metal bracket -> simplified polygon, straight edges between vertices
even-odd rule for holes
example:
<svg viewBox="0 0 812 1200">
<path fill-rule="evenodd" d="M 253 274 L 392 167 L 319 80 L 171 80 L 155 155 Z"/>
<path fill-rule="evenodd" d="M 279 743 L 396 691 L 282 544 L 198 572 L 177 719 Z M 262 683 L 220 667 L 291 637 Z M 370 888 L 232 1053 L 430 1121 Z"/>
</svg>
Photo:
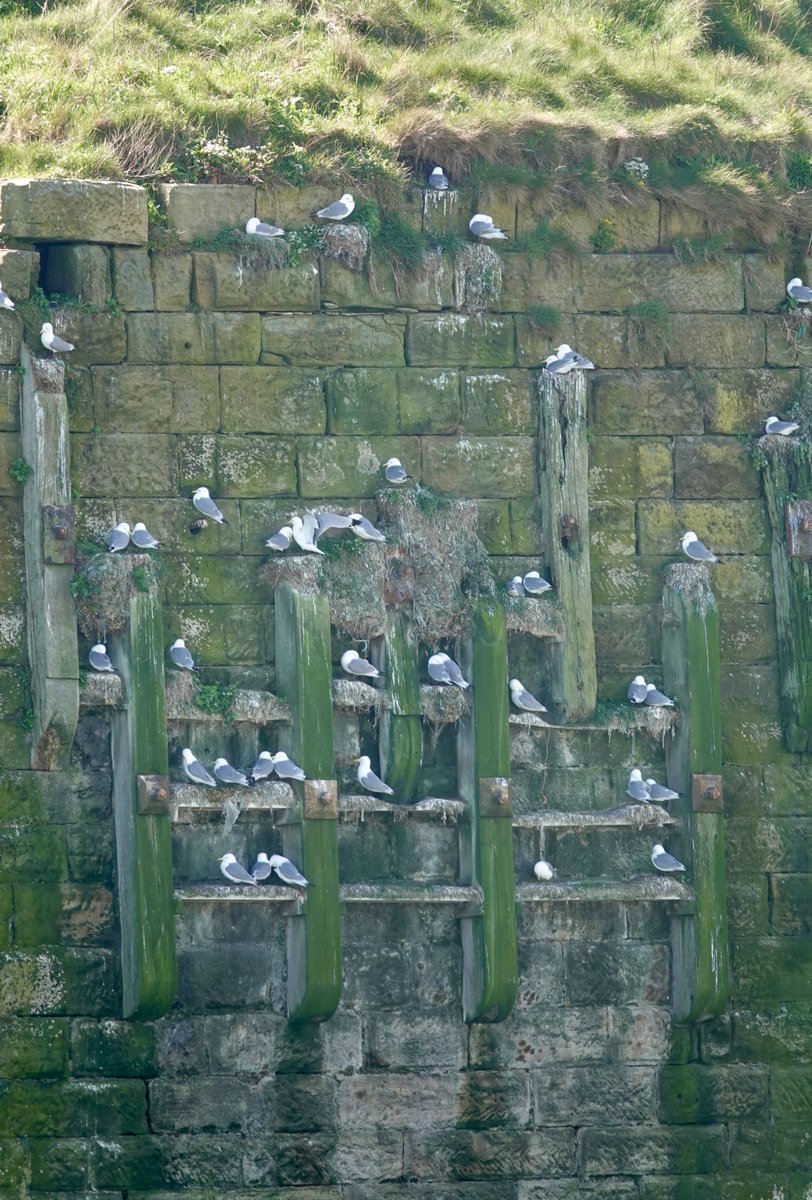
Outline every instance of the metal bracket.
<svg viewBox="0 0 812 1200">
<path fill-rule="evenodd" d="M 159 775 L 136 775 L 136 811 L 138 815 L 163 816 L 170 816 L 170 787 L 168 777 Z"/>
<path fill-rule="evenodd" d="M 324 780 L 309 779 L 303 782 L 303 818 L 308 819 L 337 819 L 339 810 L 337 781 L 332 779 Z"/>
<path fill-rule="evenodd" d="M 479 815 L 485 817 L 512 817 L 512 807 L 510 787 L 510 779 L 503 777 L 481 777 L 478 782 Z"/>
<path fill-rule="evenodd" d="M 808 560 L 812 560 L 812 500 L 790 500 L 785 502 L 785 514 L 787 549 L 790 556 Z"/>
<path fill-rule="evenodd" d="M 75 509 L 73 505 L 42 505 L 42 549 L 44 562 L 53 565 L 66 565 L 75 563 Z"/>
<path fill-rule="evenodd" d="M 722 776 L 714 774 L 692 774 L 692 810 L 697 813 L 723 813 L 723 799 Z"/>
</svg>

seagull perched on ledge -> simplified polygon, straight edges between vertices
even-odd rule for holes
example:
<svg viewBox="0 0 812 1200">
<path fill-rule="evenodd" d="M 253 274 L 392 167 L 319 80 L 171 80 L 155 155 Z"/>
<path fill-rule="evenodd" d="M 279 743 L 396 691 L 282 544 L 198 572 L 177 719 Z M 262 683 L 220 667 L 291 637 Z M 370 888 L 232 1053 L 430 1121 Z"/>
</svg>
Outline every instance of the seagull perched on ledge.
<svg viewBox="0 0 812 1200">
<path fill-rule="evenodd" d="M 347 674 L 354 677 L 371 678 L 380 678 L 380 673 L 375 666 L 366 659 L 362 657 L 353 649 L 349 649 L 341 655 L 341 666 Z"/>
<path fill-rule="evenodd" d="M 222 873 L 230 883 L 245 884 L 256 887 L 257 881 L 236 859 L 232 853 L 227 853 L 219 859 L 220 868 Z"/>
<path fill-rule="evenodd" d="M 799 303 L 808 303 L 812 301 L 812 288 L 804 285 L 800 277 L 794 277 L 788 282 L 786 290 L 789 297 Z"/>
<path fill-rule="evenodd" d="M 199 486 L 193 494 L 193 501 L 194 507 L 206 517 L 212 519 L 218 523 L 223 524 L 227 523 L 223 514 L 217 505 L 211 498 L 208 488 L 204 486 Z"/>
<path fill-rule="evenodd" d="M 3 289 L 0 282 L 0 308 L 11 310 L 15 309 L 14 303 L 8 295 Z"/>
<path fill-rule="evenodd" d="M 473 236 L 482 240 L 508 240 L 509 235 L 503 230 L 494 224 L 493 219 L 490 215 L 478 213 L 473 216 L 469 222 L 469 231 Z"/>
<path fill-rule="evenodd" d="M 770 435 L 789 436 L 794 433 L 799 429 L 799 424 L 791 421 L 783 421 L 774 415 L 767 418 L 765 426 L 765 432 Z"/>
<path fill-rule="evenodd" d="M 654 845 L 651 856 L 652 865 L 658 870 L 665 873 L 671 873 L 685 871 L 685 866 L 677 859 L 666 851 L 660 843 Z"/>
<path fill-rule="evenodd" d="M 267 223 L 261 222 L 257 217 L 252 217 L 246 223 L 245 230 L 246 234 L 270 238 L 276 238 L 284 235 L 284 229 Z"/>
<path fill-rule="evenodd" d="M 698 539 L 696 533 L 692 531 L 687 531 L 683 536 L 681 543 L 682 549 L 686 557 L 694 561 L 714 563 L 718 563 L 718 559 L 708 548 L 702 541 Z"/>
<path fill-rule="evenodd" d="M 268 861 L 271 868 L 282 882 L 289 886 L 305 889 L 310 886 L 309 882 L 287 857 L 280 855 L 272 855 Z"/>
<path fill-rule="evenodd" d="M 431 172 L 429 178 L 429 186 L 439 190 L 448 190 L 449 186 L 449 180 L 441 166 L 435 166 Z"/>
<path fill-rule="evenodd" d="M 75 348 L 74 344 L 68 342 L 53 333 L 53 325 L 49 322 L 45 322 L 42 326 L 40 336 L 43 347 L 51 351 L 53 354 L 73 351 Z"/>
<path fill-rule="evenodd" d="M 355 207 L 355 203 L 353 197 L 350 193 L 345 193 L 340 199 L 313 213 L 314 217 L 325 220 L 340 221 L 344 220 L 351 215 Z"/>
<path fill-rule="evenodd" d="M 441 652 L 431 656 L 428 661 L 428 673 L 434 682 L 444 684 L 454 685 L 466 690 L 470 685 L 465 679 L 458 665 L 446 654 Z"/>
</svg>

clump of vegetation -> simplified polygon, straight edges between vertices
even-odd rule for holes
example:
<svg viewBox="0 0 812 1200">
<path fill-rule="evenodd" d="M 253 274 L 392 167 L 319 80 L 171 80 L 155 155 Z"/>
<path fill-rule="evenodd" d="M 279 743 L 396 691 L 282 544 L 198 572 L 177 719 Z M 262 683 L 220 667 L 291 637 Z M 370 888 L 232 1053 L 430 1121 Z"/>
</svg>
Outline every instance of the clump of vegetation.
<svg viewBox="0 0 812 1200">
<path fill-rule="evenodd" d="M 78 626 L 83 635 L 94 641 L 106 642 L 109 634 L 123 629 L 128 621 L 130 597 L 136 593 L 151 593 L 159 587 L 158 566 L 152 561 L 139 563 L 135 555 L 112 555 L 96 552 L 87 557 L 77 546 L 78 555 L 75 574 L 71 589 L 76 605 Z"/>
<path fill-rule="evenodd" d="M 237 694 L 237 689 L 216 683 L 200 685 L 194 696 L 195 707 L 210 715 L 219 716 L 229 722 L 234 721 L 234 706 Z"/>
<path fill-rule="evenodd" d="M 553 269 L 575 256 L 578 248 L 568 233 L 547 220 L 541 220 L 531 232 L 519 235 L 516 239 L 507 243 L 505 249 L 509 252 L 516 252 L 528 254 L 546 261 Z"/>
<path fill-rule="evenodd" d="M 627 313 L 627 327 L 626 336 L 629 352 L 633 355 L 641 351 L 667 351 L 672 325 L 671 316 L 666 306 L 661 300 L 653 299 L 632 306 Z"/>
<path fill-rule="evenodd" d="M 607 253 L 611 251 L 615 248 L 617 242 L 616 235 L 613 229 L 613 222 L 608 219 L 602 219 L 590 237 L 590 241 L 594 251 L 597 253 Z"/>
<path fill-rule="evenodd" d="M 542 336 L 552 340 L 559 334 L 562 323 L 562 314 L 555 306 L 533 303 L 528 305 L 525 311 L 528 319 L 534 330 Z"/>
<path fill-rule="evenodd" d="M 721 261 L 730 241 L 723 233 L 704 237 L 676 237 L 672 244 L 673 253 L 681 262 L 688 263 L 710 262 Z"/>
<path fill-rule="evenodd" d="M 190 250 L 236 253 L 243 269 L 255 270 L 265 268 L 278 268 L 288 263 L 290 256 L 290 245 L 285 238 L 267 238 L 250 235 L 241 230 L 226 226 L 213 235 L 199 237 L 190 244 Z"/>
<path fill-rule="evenodd" d="M 26 482 L 34 473 L 34 468 L 26 461 L 24 457 L 16 457 L 9 466 L 7 473 L 23 487 Z"/>
</svg>

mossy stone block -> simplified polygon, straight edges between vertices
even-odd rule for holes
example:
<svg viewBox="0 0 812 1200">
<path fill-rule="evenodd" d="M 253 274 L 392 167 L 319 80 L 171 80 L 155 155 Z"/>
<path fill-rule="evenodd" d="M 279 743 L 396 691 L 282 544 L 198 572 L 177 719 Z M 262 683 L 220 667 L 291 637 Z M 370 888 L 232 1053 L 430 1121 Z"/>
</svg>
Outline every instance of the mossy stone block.
<svg viewBox="0 0 812 1200">
<path fill-rule="evenodd" d="M 273 223 L 284 228 L 290 226 L 298 227 L 313 223 L 313 213 L 327 205 L 337 198 L 336 190 L 327 186 L 308 186 L 299 188 L 285 183 L 275 183 L 267 188 L 259 187 L 256 194 L 256 215 L 263 221 Z M 243 228 L 247 217 L 242 222 Z"/>
<path fill-rule="evenodd" d="M 590 534 L 591 560 L 593 564 L 592 581 L 594 594 L 598 576 L 611 569 L 615 558 L 634 556 L 636 552 L 635 517 L 635 505 L 631 499 L 594 500 L 590 504 Z M 620 570 L 626 571 L 633 564 L 623 564 Z M 603 599 L 603 603 L 614 602 Z"/>
<path fill-rule="evenodd" d="M 472 199 L 471 194 L 452 188 L 443 192 L 433 188 L 426 188 L 423 194 L 423 232 L 438 234 L 467 233 L 469 220 L 474 211 L 471 207 Z"/>
<path fill-rule="evenodd" d="M 66 244 L 52 247 L 48 253 L 45 265 L 45 291 L 49 294 L 60 294 L 79 298 L 81 304 L 102 307 L 112 298 L 112 285 L 110 252 L 106 247 L 88 244 L 71 245 Z"/>
<path fill-rule="evenodd" d="M 659 203 L 649 195 L 642 194 L 631 200 L 626 199 L 621 203 L 607 205 L 599 212 L 574 203 L 556 209 L 552 214 L 552 224 L 566 233 L 581 251 L 592 252 L 592 236 L 603 221 L 615 237 L 614 252 L 625 251 L 655 250 L 658 246 L 659 228 Z M 519 206 L 519 233 L 532 232 L 541 220 L 551 217 L 549 201 L 541 196 Z"/>
<path fill-rule="evenodd" d="M 144 249 L 113 247 L 111 253 L 112 280 L 113 292 L 119 305 L 126 311 L 150 311 L 154 306 L 154 292 L 148 252 Z"/>
<path fill-rule="evenodd" d="M 55 1136 L 78 1136 L 146 1133 L 146 1098 L 144 1084 L 137 1080 L 100 1081 L 91 1089 L 81 1081 L 64 1082 L 32 1080 L 11 1082 L 0 1094 L 0 1135 Z"/>
<path fill-rule="evenodd" d="M 217 439 L 216 477 L 219 494 L 225 497 L 283 495 L 296 493 L 295 447 L 293 441 L 271 436 L 224 437 Z"/>
<path fill-rule="evenodd" d="M 703 433 L 703 414 L 702 395 L 689 372 L 647 371 L 599 372 L 592 383 L 590 411 L 590 428 L 594 434 L 646 435 L 699 434 Z"/>
<path fill-rule="evenodd" d="M 677 238 L 703 239 L 708 236 L 709 230 L 702 211 L 662 201 L 661 206 L 660 246 L 667 249 L 672 247 Z"/>
<path fill-rule="evenodd" d="M 661 1068 L 659 1075 L 659 1120 L 669 1124 L 710 1124 L 726 1121 L 756 1121 L 766 1114 L 768 1095 L 768 1069 L 765 1065 L 745 1064 L 704 1066 L 696 1064 Z"/>
<path fill-rule="evenodd" d="M 534 500 L 526 499 L 512 499 L 510 503 L 510 513 L 512 552 L 519 555 L 536 555 L 542 550 L 542 527 L 537 504 Z"/>
<path fill-rule="evenodd" d="M 478 510 L 477 534 L 487 550 L 489 554 L 506 555 L 512 552 L 513 546 L 511 533 L 509 505 L 507 501 L 490 500 L 479 502 Z"/>
<path fill-rule="evenodd" d="M 808 327 L 793 315 L 781 316 L 768 314 L 763 317 L 766 337 L 766 364 L 771 367 L 791 367 L 808 362 Z"/>
<path fill-rule="evenodd" d="M 757 315 L 722 315 L 713 313 L 698 315 L 677 313 L 673 315 L 668 339 L 667 356 L 670 367 L 723 368 L 763 367 L 765 360 L 765 344 L 764 317 Z"/>
<path fill-rule="evenodd" d="M 91 884 L 69 883 L 47 886 L 40 882 L 33 884 L 20 882 L 15 887 L 15 941 L 21 947 L 32 947 L 43 944 L 111 944 L 115 935 L 115 917 L 112 894 L 108 889 Z M 27 878 L 43 878 L 41 869 L 19 874 Z M 52 870 L 45 878 L 58 879 L 59 875 Z"/>
<path fill-rule="evenodd" d="M 213 185 L 197 184 L 170 183 L 159 185 L 168 227 L 175 233 L 181 242 L 188 243 L 199 237 L 206 237 L 217 233 L 225 227 L 243 230 L 249 217 L 254 215 L 256 189 L 250 185 L 220 184 Z"/>
<path fill-rule="evenodd" d="M 467 434 L 499 435 L 532 434 L 534 430 L 532 409 L 533 397 L 533 382 L 528 372 L 515 370 L 495 372 L 464 373 L 462 377 L 462 425 Z"/>
<path fill-rule="evenodd" d="M 746 499 L 716 502 L 691 500 L 668 502 L 641 499 L 638 507 L 640 548 L 642 554 L 681 554 L 680 540 L 686 530 L 694 530 L 714 552 L 722 555 L 765 554 L 769 551 L 769 536 L 763 507 L 759 501 Z"/>
<path fill-rule="evenodd" d="M 264 603 L 268 594 L 258 581 L 256 564 L 239 554 L 202 554 L 193 556 L 167 556 L 166 577 L 166 602 L 171 605 L 186 604 L 205 604 Z M 258 541 L 257 553 L 270 531 L 270 526 L 263 525 L 264 538 Z"/>
<path fill-rule="evenodd" d="M 39 254 L 33 251 L 0 249 L 0 278 L 3 288 L 13 301 L 18 303 L 29 298 L 38 281 L 40 260 Z"/>
<path fill-rule="evenodd" d="M 262 362 L 283 365 L 316 366 L 326 365 L 367 366 L 403 366 L 406 317 L 399 314 L 361 314 L 350 315 L 324 314 L 266 317 L 262 323 Z"/>
<path fill-rule="evenodd" d="M 69 365 L 66 372 L 65 385 L 68 413 L 68 421 L 70 432 L 90 432 L 96 423 L 93 388 L 92 368 Z"/>
<path fill-rule="evenodd" d="M 328 305 L 342 308 L 363 309 L 386 309 L 404 307 L 430 311 L 450 307 L 453 303 L 453 268 L 449 256 L 434 249 L 426 253 L 424 261 L 416 270 L 396 267 L 379 255 L 373 253 L 363 272 L 354 271 L 323 253 L 320 258 L 321 298 Z"/>
<path fill-rule="evenodd" d="M 152 434 L 76 434 L 71 437 L 72 479 L 82 496 L 150 496 L 170 494 L 177 489 L 177 451 L 175 440 L 168 435 Z"/>
<path fill-rule="evenodd" d="M 555 268 L 535 256 L 512 253 L 506 253 L 500 257 L 501 275 L 501 285 L 498 298 L 491 306 L 497 311 L 523 313 L 530 304 L 543 304 L 565 312 L 572 312 L 574 305 L 573 280 L 573 265 L 568 261 Z"/>
<path fill-rule="evenodd" d="M 732 940 L 732 953 L 733 967 L 731 978 L 734 1003 L 743 1007 L 762 1006 L 774 1010 L 785 1002 L 804 1002 L 809 1000 L 809 981 L 812 970 L 812 935 L 800 935 L 792 937 L 740 937 Z M 795 1097 L 796 1111 L 800 1097 Z"/>
<path fill-rule="evenodd" d="M 71 1023 L 70 1044 L 72 1071 L 77 1075 L 125 1077 L 145 1077 L 157 1074 L 157 1053 L 155 1028 L 151 1025 L 129 1022 L 76 1020 Z"/>
<path fill-rule="evenodd" d="M 167 610 L 165 621 L 167 628 L 175 629 L 194 648 L 196 660 L 203 666 L 252 664 L 264 661 L 265 655 L 261 607 L 244 605 L 186 605 Z"/>
<path fill-rule="evenodd" d="M 718 263 L 682 264 L 673 255 L 655 254 L 597 254 L 576 259 L 574 278 L 575 306 L 581 312 L 622 312 L 645 301 L 660 300 L 671 312 L 741 312 L 744 302 L 741 260 L 737 255 Z"/>
<path fill-rule="evenodd" d="M 214 367 L 168 367 L 123 365 L 118 367 L 95 367 L 92 371 L 96 423 L 103 432 L 174 433 L 189 433 L 213 430 L 219 426 L 220 403 L 218 370 Z"/>
<path fill-rule="evenodd" d="M 509 498 L 534 494 L 536 477 L 534 443 L 530 437 L 474 438 L 447 438 L 427 437 L 422 440 L 423 464 L 423 479 L 427 484 L 449 494 L 464 497 L 474 494 L 482 498 Z"/>
<path fill-rule="evenodd" d="M 0 605 L 20 605 L 24 604 L 25 592 L 24 564 L 20 559 L 0 557 Z M 0 703 L 0 715 L 9 711 L 8 706 L 9 701 L 19 696 L 10 679 L 3 687 L 5 699 L 5 707 Z M 19 708 L 19 703 L 14 705 Z"/>
<path fill-rule="evenodd" d="M 3 1139 L 0 1143 L 0 1194 L 11 1199 L 22 1194 L 31 1179 L 29 1161 L 29 1144 L 22 1140 L 14 1139 Z"/>
<path fill-rule="evenodd" d="M 516 365 L 522 368 L 542 367 L 549 356 L 562 341 L 573 345 L 576 339 L 574 319 L 570 314 L 564 315 L 560 325 L 553 333 L 541 330 L 535 322 L 529 318 L 517 313 L 514 318 L 516 333 Z"/>
<path fill-rule="evenodd" d="M 0 234 L 7 237 L 36 242 L 94 242 L 109 245 L 144 245 L 147 240 L 147 216 L 146 193 L 142 187 L 128 183 L 57 179 L 8 180 L 0 185 Z"/>
<path fill-rule="evenodd" d="M 25 630 L 25 613 L 23 608 L 15 605 L 0 606 L 0 661 L 9 662 L 18 662 L 22 660 L 26 637 Z"/>
<path fill-rule="evenodd" d="M 598 659 L 603 663 L 641 664 L 656 661 L 660 658 L 658 633 L 655 628 L 654 613 L 650 607 L 630 605 L 615 605 L 610 608 L 595 608 L 593 612 L 596 653 Z"/>
<path fill-rule="evenodd" d="M 0 310 L 0 364 L 15 366 L 19 361 L 22 336 L 22 327 L 20 318 L 17 313 L 6 310 Z"/>
<path fill-rule="evenodd" d="M 416 478 L 420 477 L 420 441 L 415 438 L 397 437 L 380 437 L 372 440 L 360 437 L 340 437 L 320 439 L 298 439 L 299 478 L 301 495 L 310 498 L 368 497 L 373 495 L 381 483 L 384 463 L 392 456 L 398 457 Z"/>
<path fill-rule="evenodd" d="M 13 899 L 12 885 L 9 883 L 0 885 L 0 950 L 6 950 L 11 946 L 12 931 Z M 2 1070 L 2 1052 L 3 1044 L 0 1042 L 0 1070 Z"/>
<path fill-rule="evenodd" d="M 599 499 L 648 496 L 667 497 L 671 495 L 673 487 L 671 452 L 669 442 L 660 439 L 627 437 L 596 437 L 590 448 L 589 485 L 591 495 Z"/>
<path fill-rule="evenodd" d="M 732 437 L 704 437 L 700 438 L 677 438 L 675 445 L 675 494 L 682 498 L 737 498 L 754 497 L 760 495 L 760 480 L 758 472 L 745 458 L 744 450 L 739 440 Z"/>
<path fill-rule="evenodd" d="M 326 423 L 322 375 L 315 371 L 296 368 L 258 367 L 222 367 L 220 374 L 220 387 L 222 408 L 221 427 L 225 433 L 325 433 Z"/>
<path fill-rule="evenodd" d="M 257 362 L 260 348 L 261 320 L 257 313 L 134 313 L 127 316 L 128 360 L 131 365 L 155 363 L 202 364 L 245 364 Z"/>
<path fill-rule="evenodd" d="M 405 368 L 397 371 L 398 418 L 400 432 L 406 434 L 449 433 L 457 431 L 460 424 L 460 379 L 458 371 L 414 368 Z"/>
<path fill-rule="evenodd" d="M 242 555 L 261 555 L 266 556 L 271 553 L 264 544 L 268 537 L 289 521 L 292 509 L 297 503 L 291 499 L 245 499 L 240 502 L 240 511 L 242 530 L 242 542 L 241 551 Z"/>
<path fill-rule="evenodd" d="M 0 430 L 7 431 L 13 431 L 19 428 L 20 375 L 12 368 L 0 368 Z"/>
<path fill-rule="evenodd" d="M 708 434 L 746 434 L 757 435 L 763 432 L 765 419 L 771 415 L 785 415 L 793 400 L 799 377 L 797 370 L 728 370 L 696 372 L 695 379 L 703 394 Z"/>
<path fill-rule="evenodd" d="M 511 318 L 485 314 L 467 315 L 459 313 L 443 313 L 438 315 L 420 314 L 410 317 L 406 338 L 406 353 L 409 366 L 463 366 L 508 367 L 513 365 L 515 357 L 513 322 Z"/>
<path fill-rule="evenodd" d="M 326 392 L 330 434 L 340 434 L 360 435 L 393 434 L 397 432 L 398 420 L 398 398 L 397 376 L 393 370 L 384 368 L 358 368 L 340 370 L 326 379 Z"/>
<path fill-rule="evenodd" d="M 761 254 L 744 255 L 743 266 L 746 306 L 750 311 L 765 311 L 774 310 L 785 298 L 787 277 L 784 263 L 780 260 Z"/>
<path fill-rule="evenodd" d="M 0 1026 L 0 1073 L 4 1078 L 32 1078 L 65 1077 L 68 1073 L 68 1023 L 66 1019 L 26 1018 L 3 1020 Z"/>
<path fill-rule="evenodd" d="M 127 340 L 124 319 L 109 312 L 93 313 L 70 308 L 59 310 L 53 322 L 56 333 L 74 344 L 76 348 L 70 355 L 71 366 L 81 366 L 97 364 L 122 362 L 127 353 Z"/>
<path fill-rule="evenodd" d="M 191 253 L 175 254 L 151 252 L 150 257 L 155 309 L 159 311 L 183 311 L 190 305 L 193 259 Z"/>
<path fill-rule="evenodd" d="M 721 679 L 722 701 L 722 723 L 724 762 L 758 766 L 782 760 L 785 755 L 782 727 L 778 718 L 778 688 L 777 671 L 774 665 L 735 665 L 723 668 Z"/>
<path fill-rule="evenodd" d="M 21 457 L 21 444 L 20 435 L 15 432 L 0 433 L 0 495 L 17 496 L 22 493 L 22 485 L 9 473 L 9 469 L 14 461 Z"/>
<path fill-rule="evenodd" d="M 595 315 L 581 315 L 573 318 L 574 334 L 570 342 L 574 348 L 592 360 L 597 368 L 655 368 L 664 366 L 665 360 L 662 345 L 636 345 L 632 339 L 627 316 Z"/>
<path fill-rule="evenodd" d="M 0 1017 L 19 1015 L 25 1016 L 58 1014 L 64 1010 L 66 992 L 64 970 L 59 958 L 51 952 L 42 951 L 36 954 L 16 952 L 0 955 Z"/>
<path fill-rule="evenodd" d="M 231 311 L 312 311 L 319 308 L 320 298 L 318 269 L 314 263 L 306 260 L 295 266 L 276 268 L 268 265 L 254 264 L 241 258 L 239 254 L 196 252 L 192 256 L 194 262 L 192 297 L 194 302 L 204 308 Z"/>
</svg>

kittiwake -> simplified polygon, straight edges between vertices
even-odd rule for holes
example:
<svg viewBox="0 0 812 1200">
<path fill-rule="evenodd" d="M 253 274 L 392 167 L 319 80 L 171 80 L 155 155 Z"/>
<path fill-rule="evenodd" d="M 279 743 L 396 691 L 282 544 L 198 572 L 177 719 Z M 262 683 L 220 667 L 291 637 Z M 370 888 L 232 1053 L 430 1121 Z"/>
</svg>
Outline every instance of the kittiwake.
<svg viewBox="0 0 812 1200">
<path fill-rule="evenodd" d="M 212 519 L 221 525 L 227 523 L 223 514 L 215 502 L 211 499 L 209 491 L 204 485 L 197 488 L 192 497 L 193 501 L 194 507 L 206 517 Z"/>
<path fill-rule="evenodd" d="M 52 325 L 49 321 L 42 324 L 40 339 L 43 347 L 49 350 L 54 354 L 73 351 L 75 348 L 74 344 L 68 342 L 54 334 Z"/>
<path fill-rule="evenodd" d="M 256 783 L 270 778 L 274 772 L 274 761 L 269 751 L 263 749 L 260 753 L 251 770 L 251 779 Z"/>
<path fill-rule="evenodd" d="M 131 538 L 134 545 L 140 549 L 153 549 L 158 547 L 160 543 L 147 529 L 143 522 L 136 522 L 132 530 Z"/>
<path fill-rule="evenodd" d="M 301 517 L 296 515 L 291 518 L 290 526 L 294 540 L 301 550 L 319 554 L 323 554 L 314 541 L 317 524 L 314 518 L 312 525 L 309 521 L 306 526 Z"/>
<path fill-rule="evenodd" d="M 674 701 L 656 688 L 654 684 L 648 683 L 646 686 L 646 696 L 645 703 L 649 706 L 674 707 Z"/>
<path fill-rule="evenodd" d="M 534 596 L 538 596 L 552 589 L 552 585 L 540 576 L 539 572 L 534 570 L 526 573 L 522 581 L 525 592 L 529 595 Z"/>
<path fill-rule="evenodd" d="M 696 533 L 692 531 L 687 531 L 683 536 L 681 540 L 682 549 L 685 555 L 690 559 L 694 561 L 714 563 L 718 563 L 718 559 L 708 548 L 703 542 L 698 539 Z"/>
<path fill-rule="evenodd" d="M 288 525 L 282 527 L 279 531 L 269 537 L 265 543 L 269 548 L 277 552 L 283 552 L 289 549 L 293 535 L 292 527 Z"/>
<path fill-rule="evenodd" d="M 257 854 L 257 859 L 251 871 L 252 877 L 258 882 L 262 882 L 268 879 L 271 874 L 273 869 L 271 866 L 268 856 L 264 851 Z"/>
<path fill-rule="evenodd" d="M 542 704 L 531 694 L 527 691 L 519 680 L 515 678 L 509 681 L 509 686 L 511 699 L 514 705 L 521 710 L 532 713 L 547 712 L 546 707 Z"/>
<path fill-rule="evenodd" d="M 385 478 L 389 483 L 396 484 L 400 484 L 404 483 L 411 478 L 404 469 L 399 459 L 395 457 L 391 457 L 386 463 L 384 469 Z"/>
<path fill-rule="evenodd" d="M 361 756 L 358 761 L 357 777 L 359 782 L 367 791 L 378 794 L 390 795 L 394 794 L 393 789 L 375 774 L 371 769 L 371 762 L 369 756 Z"/>
<path fill-rule="evenodd" d="M 662 845 L 658 843 L 653 846 L 651 857 L 652 865 L 659 871 L 666 873 L 671 873 L 685 871 L 685 866 L 677 859 L 666 851 Z"/>
<path fill-rule="evenodd" d="M 482 240 L 508 240 L 508 234 L 503 230 L 495 225 L 491 216 L 486 214 L 478 213 L 473 216 L 469 222 L 469 231 L 473 236 Z"/>
<path fill-rule="evenodd" d="M 431 171 L 428 182 L 430 187 L 440 190 L 448 190 L 449 186 L 449 180 L 441 166 L 435 166 Z"/>
<path fill-rule="evenodd" d="M 642 780 L 642 774 L 640 770 L 636 768 L 631 770 L 627 786 L 626 793 L 629 797 L 638 803 L 649 803 L 651 798 L 648 784 Z"/>
<path fill-rule="evenodd" d="M 245 775 L 237 769 L 231 766 L 224 757 L 220 757 L 215 760 L 213 771 L 215 776 L 219 782 L 229 786 L 248 786 L 249 781 Z"/>
<path fill-rule="evenodd" d="M 327 510 L 313 514 L 316 522 L 315 540 L 316 544 L 323 534 L 331 530 L 342 530 L 349 529 L 352 524 L 352 517 Z"/>
<path fill-rule="evenodd" d="M 196 666 L 192 655 L 187 647 L 183 638 L 177 638 L 171 645 L 169 649 L 170 658 L 174 665 L 182 669 L 190 671 L 195 671 L 199 669 Z"/>
<path fill-rule="evenodd" d="M 239 884 L 247 884 L 251 886 L 257 886 L 257 880 L 237 861 L 235 856 L 231 853 L 227 853 L 219 859 L 221 872 L 229 882 Z"/>
<path fill-rule="evenodd" d="M 341 656 L 341 666 L 348 675 L 365 678 L 380 678 L 380 673 L 375 666 L 352 649 L 348 649 Z"/>
<path fill-rule="evenodd" d="M 311 215 L 321 219 L 336 221 L 342 221 L 351 215 L 355 207 L 355 203 L 352 194 L 346 193 L 338 200 L 315 212 Z"/>
<path fill-rule="evenodd" d="M 274 768 L 276 773 L 280 778 L 285 779 L 306 780 L 305 772 L 296 764 L 292 761 L 284 751 L 279 751 L 273 755 Z"/>
<path fill-rule="evenodd" d="M 812 288 L 805 286 L 800 277 L 794 277 L 788 282 L 786 290 L 789 297 L 799 303 L 809 303 L 812 299 Z"/>
<path fill-rule="evenodd" d="M 182 755 L 184 772 L 193 783 L 214 787 L 216 787 L 216 782 L 192 752 L 189 748 L 183 748 Z"/>
<path fill-rule="evenodd" d="M 773 415 L 767 418 L 765 426 L 765 432 L 770 435 L 789 436 L 794 433 L 799 429 L 799 424 L 791 421 L 783 421 Z"/>
<path fill-rule="evenodd" d="M 679 793 L 667 787 L 656 782 L 653 778 L 645 779 L 646 786 L 648 786 L 651 800 L 657 802 L 662 803 L 679 798 Z"/>
<path fill-rule="evenodd" d="M 115 669 L 107 653 L 105 644 L 100 643 L 93 646 L 89 653 L 89 661 L 91 666 L 98 672 L 115 672 Z"/>
<path fill-rule="evenodd" d="M 533 870 L 534 875 L 537 881 L 549 881 L 553 879 L 557 873 L 555 868 L 547 861 L 542 859 L 535 863 Z"/>
<path fill-rule="evenodd" d="M 14 310 L 15 306 L 14 303 L 8 295 L 3 289 L 0 282 L 0 308 L 10 310 Z"/>
<path fill-rule="evenodd" d="M 639 705 L 646 703 L 647 693 L 647 686 L 645 678 L 641 675 L 636 675 L 628 687 L 627 692 L 627 698 L 632 704 Z"/>
<path fill-rule="evenodd" d="M 381 543 L 386 541 L 385 535 L 375 528 L 369 520 L 360 513 L 354 513 L 350 515 L 350 527 L 353 533 L 364 540 L 368 540 Z"/>
<path fill-rule="evenodd" d="M 525 596 L 524 590 L 522 576 L 515 576 L 505 584 L 505 592 L 510 596 L 516 598 Z"/>
<path fill-rule="evenodd" d="M 310 885 L 308 881 L 287 857 L 280 855 L 272 855 L 269 860 L 270 865 L 282 882 L 287 885 L 299 888 L 306 888 Z"/>
<path fill-rule="evenodd" d="M 431 656 L 428 661 L 428 673 L 435 682 L 445 684 L 452 684 L 464 689 L 470 686 L 464 678 L 459 666 L 446 654 L 441 652 Z"/>
<path fill-rule="evenodd" d="M 261 221 L 257 217 L 253 217 L 248 219 L 245 226 L 245 233 L 251 235 L 259 236 L 267 238 L 276 238 L 284 235 L 284 229 Z"/>
<path fill-rule="evenodd" d="M 129 545 L 131 534 L 130 527 L 127 522 L 121 522 L 108 534 L 107 541 L 107 548 L 112 553 L 125 549 Z"/>
</svg>

